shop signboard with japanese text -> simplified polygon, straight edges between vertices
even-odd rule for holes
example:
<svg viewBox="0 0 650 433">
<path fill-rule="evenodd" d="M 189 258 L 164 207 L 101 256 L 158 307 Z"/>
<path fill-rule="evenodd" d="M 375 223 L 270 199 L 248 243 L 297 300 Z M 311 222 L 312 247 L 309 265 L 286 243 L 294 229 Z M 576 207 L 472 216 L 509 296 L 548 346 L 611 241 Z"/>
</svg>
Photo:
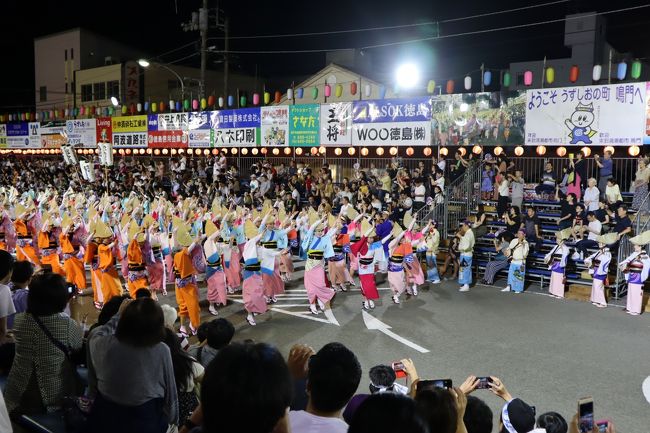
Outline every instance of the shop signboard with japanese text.
<svg viewBox="0 0 650 433">
<path fill-rule="evenodd" d="M 431 145 L 431 126 L 432 108 L 431 97 L 416 97 L 402 99 L 354 101 L 352 111 L 352 145 L 371 145 L 418 146 Z"/>
<path fill-rule="evenodd" d="M 261 124 L 262 146 L 288 146 L 289 124 L 289 106 L 270 106 L 261 108 Z"/>
<path fill-rule="evenodd" d="M 188 113 L 165 113 L 163 114 L 156 114 L 148 115 L 148 134 L 147 138 L 148 142 L 148 147 L 154 148 L 175 147 L 188 147 Z"/>
<path fill-rule="evenodd" d="M 623 83 L 619 84 L 528 90 L 526 96 L 526 111 L 525 144 L 530 145 L 596 145 L 629 146 L 642 144 L 646 125 L 646 83 Z"/>
<path fill-rule="evenodd" d="M 147 146 L 147 115 L 137 115 L 135 116 L 127 116 L 113 117 L 111 125 L 113 144 L 114 148 L 145 147 Z"/>
<path fill-rule="evenodd" d="M 188 119 L 188 139 L 189 147 L 195 148 L 201 148 L 210 147 L 211 130 L 210 125 L 210 112 L 190 112 Z"/>
<path fill-rule="evenodd" d="M 6 148 L 7 146 L 7 125 L 5 124 L 0 124 L 0 148 Z"/>
<path fill-rule="evenodd" d="M 320 144 L 324 146 L 348 146 L 352 144 L 352 102 L 343 102 L 339 103 L 321 104 L 320 111 Z"/>
<path fill-rule="evenodd" d="M 97 142 L 97 124 L 96 119 L 76 119 L 66 121 L 66 131 L 68 143 L 69 145 L 83 147 L 95 147 Z"/>
<path fill-rule="evenodd" d="M 41 147 L 50 149 L 55 148 L 59 148 L 66 144 L 67 122 L 62 120 L 58 121 L 43 122 L 40 127 L 41 139 Z M 93 134 L 94 136 L 94 129 Z"/>
<path fill-rule="evenodd" d="M 260 108 L 246 108 L 235 110 L 222 110 L 210 112 L 210 123 L 212 131 L 210 142 L 213 147 L 226 146 L 254 146 L 260 144 L 260 127 L 261 113 L 266 107 Z"/>
<path fill-rule="evenodd" d="M 109 117 L 97 117 L 96 120 L 96 139 L 97 143 L 107 143 L 112 142 L 112 119 Z"/>
<path fill-rule="evenodd" d="M 7 146 L 10 148 L 41 148 L 40 135 L 40 122 L 17 122 L 15 123 L 10 123 L 6 125 Z"/>
<path fill-rule="evenodd" d="M 320 104 L 299 104 L 297 105 L 291 105 L 289 111 L 289 144 L 292 146 L 318 146 L 320 137 Z"/>
</svg>

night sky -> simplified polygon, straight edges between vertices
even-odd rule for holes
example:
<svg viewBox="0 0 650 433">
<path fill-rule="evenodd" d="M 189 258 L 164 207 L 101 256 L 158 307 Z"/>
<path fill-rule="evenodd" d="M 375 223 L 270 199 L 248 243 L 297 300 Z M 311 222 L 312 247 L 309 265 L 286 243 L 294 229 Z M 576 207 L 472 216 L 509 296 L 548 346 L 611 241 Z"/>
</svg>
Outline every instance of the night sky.
<svg viewBox="0 0 650 433">
<path fill-rule="evenodd" d="M 199 39 L 198 32 L 184 33 L 179 23 L 189 20 L 192 11 L 199 8 L 201 0 L 113 0 L 109 2 L 74 1 L 2 1 L 1 52 L 5 55 L 0 110 L 11 111 L 34 104 L 33 38 L 76 27 L 83 27 L 149 53 L 166 62 L 173 62 L 197 51 L 193 45 L 172 52 L 168 51 Z M 240 36 L 314 32 L 409 24 L 443 20 L 549 2 L 545 0 L 524 1 L 518 0 L 485 1 L 469 0 L 392 0 L 300 1 L 220 0 L 220 5 L 230 17 L 232 36 Z M 509 62 L 569 56 L 569 51 L 563 47 L 564 22 L 540 26 L 482 34 L 447 38 L 442 40 L 371 50 L 374 76 L 386 75 L 405 59 L 416 59 L 423 69 L 424 79 L 435 78 L 439 83 L 449 78 L 460 80 L 465 73 L 479 68 L 482 63 L 491 68 L 506 68 Z M 421 26 L 406 29 L 305 37 L 232 40 L 230 50 L 288 50 L 354 48 L 383 43 L 435 36 L 435 26 Z M 568 13 L 611 10 L 649 3 L 643 0 L 591 1 L 575 0 L 541 8 L 440 24 L 440 34 L 446 35 L 561 18 Z M 233 69 L 254 74 L 257 67 L 259 75 L 277 84 L 314 73 L 325 65 L 325 53 L 297 54 L 232 54 Z M 617 50 L 632 53 L 635 57 L 650 58 L 650 44 L 645 42 L 650 19 L 650 8 L 608 15 L 608 39 Z M 221 69 L 218 53 L 210 57 L 209 68 Z M 199 57 L 195 56 L 181 63 L 198 67 Z M 216 39 L 209 42 L 220 50 L 224 41 Z M 217 38 L 223 35 L 213 30 L 210 35 Z M 217 6 L 217 0 L 210 0 L 211 7 Z"/>
</svg>

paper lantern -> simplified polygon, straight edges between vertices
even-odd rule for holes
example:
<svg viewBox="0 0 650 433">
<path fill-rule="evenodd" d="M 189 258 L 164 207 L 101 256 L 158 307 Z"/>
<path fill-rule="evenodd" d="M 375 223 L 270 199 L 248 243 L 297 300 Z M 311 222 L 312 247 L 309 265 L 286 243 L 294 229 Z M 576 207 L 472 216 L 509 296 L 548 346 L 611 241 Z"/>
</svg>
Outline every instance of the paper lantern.
<svg viewBox="0 0 650 433">
<path fill-rule="evenodd" d="M 591 149 L 589 147 L 585 146 L 580 149 L 583 154 L 585 157 L 589 157 L 591 154 Z"/>
<path fill-rule="evenodd" d="M 291 154 L 291 148 L 289 147 L 285 147 L 284 150 L 284 154 L 288 156 L 289 155 Z"/>
<path fill-rule="evenodd" d="M 85 112 L 85 107 L 83 106 L 81 106 L 79 110 L 79 114 L 83 116 Z M 46 111 L 47 115 L 46 118 L 49 117 L 49 112 Z"/>
<path fill-rule="evenodd" d="M 292 88 L 288 88 L 286 93 L 287 97 L 287 100 L 293 100 L 294 94 L 293 90 Z"/>
<path fill-rule="evenodd" d="M 246 107 L 247 101 L 247 99 L 245 95 L 241 95 L 240 98 L 240 107 Z"/>
<path fill-rule="evenodd" d="M 617 69 L 617 76 L 618 80 L 624 80 L 626 76 L 627 72 L 627 63 L 623 61 L 618 64 Z"/>
<path fill-rule="evenodd" d="M 356 81 L 350 83 L 350 94 L 354 96 L 357 92 L 358 91 L 358 87 Z"/>
<path fill-rule="evenodd" d="M 21 119 L 21 121 L 25 121 L 26 119 L 25 113 L 21 113 L 20 117 Z"/>
<path fill-rule="evenodd" d="M 236 148 L 232 148 L 231 151 L 232 154 L 235 155 L 238 153 L 238 149 Z"/>
<path fill-rule="evenodd" d="M 427 91 L 430 95 L 431 94 L 435 92 L 435 84 L 436 84 L 434 80 L 429 80 L 428 84 L 427 85 Z"/>
<path fill-rule="evenodd" d="M 524 72 L 524 85 L 527 86 L 531 86 L 533 81 L 533 75 L 532 71 L 528 70 Z"/>
<path fill-rule="evenodd" d="M 170 111 L 174 111 L 176 107 L 174 100 L 171 100 L 171 98 L 168 102 L 169 105 L 168 106 Z"/>
<path fill-rule="evenodd" d="M 183 110 L 188 111 L 190 108 L 190 101 L 189 99 L 185 99 L 183 102 Z"/>
<path fill-rule="evenodd" d="M 465 90 L 471 90 L 472 84 L 472 80 L 471 76 L 467 75 L 464 79 L 464 84 Z"/>
<path fill-rule="evenodd" d="M 151 109 L 152 113 L 156 113 L 157 111 L 157 105 L 155 102 L 151 104 Z"/>
<path fill-rule="evenodd" d="M 335 88 L 335 96 L 338 98 L 342 97 L 343 87 L 341 84 L 337 84 Z"/>
<path fill-rule="evenodd" d="M 113 107 L 111 106 L 109 106 L 108 109 L 108 115 L 111 116 L 113 115 L 114 111 Z M 146 103 L 145 104 L 146 106 Z"/>
<path fill-rule="evenodd" d="M 361 150 L 361 155 L 363 156 L 367 156 L 369 153 L 369 151 L 367 147 L 363 147 Z"/>
<path fill-rule="evenodd" d="M 213 107 L 215 104 L 215 97 L 214 95 L 210 95 L 208 98 L 207 103 L 209 107 Z"/>
<path fill-rule="evenodd" d="M 204 149 L 203 154 L 204 156 L 208 156 L 210 153 L 209 149 Z M 199 150 L 195 151 L 197 152 L 197 156 L 199 154 L 199 152 L 198 154 Z"/>
<path fill-rule="evenodd" d="M 579 74 L 579 68 L 577 65 L 573 65 L 570 69 L 569 80 L 573 83 L 574 83 L 578 80 Z"/>
<path fill-rule="evenodd" d="M 318 88 L 314 86 L 312 89 L 311 96 L 312 94 L 312 99 L 314 99 L 314 100 L 318 98 Z"/>
<path fill-rule="evenodd" d="M 325 84 L 324 89 L 324 96 L 326 97 L 330 97 L 331 95 L 331 86 L 329 84 Z"/>
<path fill-rule="evenodd" d="M 136 106 L 137 111 L 139 114 L 142 110 L 142 105 L 141 103 L 137 103 Z"/>
<path fill-rule="evenodd" d="M 599 81 L 601 78 L 602 70 L 602 66 L 600 65 L 594 65 L 592 73 L 592 80 L 595 81 Z"/>
<path fill-rule="evenodd" d="M 200 103 L 201 110 L 205 110 L 207 107 L 207 100 L 205 98 L 201 98 Z"/>
<path fill-rule="evenodd" d="M 301 148 L 296 148 L 295 150 L 295 154 L 299 156 L 303 154 L 303 149 Z"/>
<path fill-rule="evenodd" d="M 265 148 L 261 148 L 260 151 L 261 154 L 266 155 L 268 151 L 268 149 L 264 147 Z"/>
<path fill-rule="evenodd" d="M 499 155 L 503 154 L 504 149 L 500 146 L 496 146 L 498 147 L 495 147 L 494 152 L 495 156 L 499 156 Z"/>
<path fill-rule="evenodd" d="M 218 99 L 218 104 L 219 108 L 223 108 L 224 106 L 224 98 L 220 96 Z"/>
<path fill-rule="evenodd" d="M 397 147 L 390 147 L 389 152 L 390 155 L 395 156 L 397 155 L 398 151 Z"/>
<path fill-rule="evenodd" d="M 269 104 L 270 100 L 270 93 L 268 92 L 264 92 L 263 97 L 264 105 Z"/>
<path fill-rule="evenodd" d="M 481 154 L 482 152 L 482 147 L 479 145 L 474 145 L 472 149 L 472 152 L 477 155 Z"/>
<path fill-rule="evenodd" d="M 321 154 L 325 154 L 326 152 L 326 148 L 324 146 L 320 146 L 318 150 L 319 153 Z"/>
<path fill-rule="evenodd" d="M 194 149 L 191 149 L 191 148 L 187 150 L 187 154 L 189 155 L 193 155 L 194 151 Z M 197 153 L 198 152 L 201 150 L 197 149 Z"/>
<path fill-rule="evenodd" d="M 40 116 L 38 111 L 37 113 L 36 111 L 35 116 L 35 120 L 38 121 Z M 4 115 L 0 115 L 0 122 L 4 122 L 5 121 L 5 117 Z"/>
<path fill-rule="evenodd" d="M 364 94 L 366 98 L 367 98 L 371 97 L 372 91 L 371 85 L 370 84 L 366 84 L 364 87 Z"/>
<path fill-rule="evenodd" d="M 127 106 L 125 105 L 123 105 L 121 110 L 122 114 L 127 114 Z"/>
<path fill-rule="evenodd" d="M 181 111 L 181 105 L 182 105 L 180 101 L 175 101 L 175 111 Z"/>
<path fill-rule="evenodd" d="M 448 149 L 445 147 L 441 147 L 439 151 L 439 154 L 445 156 L 449 155 L 448 154 Z"/>
<path fill-rule="evenodd" d="M 536 151 L 537 155 L 541 156 L 545 155 L 546 151 L 547 150 L 545 146 L 541 145 L 539 146 L 537 146 Z"/>
<path fill-rule="evenodd" d="M 67 107 L 64 111 L 65 118 L 66 117 L 68 117 L 70 113 L 70 111 Z"/>
<path fill-rule="evenodd" d="M 639 155 L 640 151 L 640 150 L 639 146 L 635 145 L 634 145 L 630 147 L 629 147 L 628 151 L 630 156 L 631 156 L 635 157 Z"/>
<path fill-rule="evenodd" d="M 342 153 L 342 149 L 337 147 L 334 151 L 335 155 L 340 156 Z"/>
<path fill-rule="evenodd" d="M 524 153 L 524 148 L 521 146 L 517 146 L 514 150 L 515 155 L 518 156 L 522 156 Z"/>
<path fill-rule="evenodd" d="M 171 151 L 171 155 L 175 155 L 177 154 L 177 150 L 174 148 L 172 148 Z M 163 154 L 167 154 L 166 153 L 165 151 L 168 149 L 163 149 Z"/>
<path fill-rule="evenodd" d="M 199 106 L 199 101 L 197 99 L 193 99 L 192 102 L 192 108 L 194 111 L 198 110 Z"/>
<path fill-rule="evenodd" d="M 509 87 L 511 84 L 511 74 L 509 71 L 505 71 L 503 74 L 503 81 L 502 83 L 503 87 Z"/>
<path fill-rule="evenodd" d="M 381 85 L 379 89 L 379 97 L 380 99 L 384 99 L 386 95 L 386 86 L 382 85 Z"/>
<path fill-rule="evenodd" d="M 349 147 L 348 149 L 348 153 L 351 157 L 352 156 L 355 154 L 356 150 L 354 147 Z"/>
<path fill-rule="evenodd" d="M 27 121 L 29 121 L 31 116 L 31 112 L 30 114 L 29 112 L 25 114 L 25 117 Z"/>
<path fill-rule="evenodd" d="M 605 152 L 609 152 L 613 155 L 615 152 L 615 148 L 612 146 L 606 146 L 604 149 Z"/>
<path fill-rule="evenodd" d="M 253 105 L 257 106 L 258 104 L 259 106 L 260 99 L 260 95 L 257 93 L 253 93 Z"/>
<path fill-rule="evenodd" d="M 484 86 L 490 86 L 492 78 L 492 72 L 488 70 L 489 71 L 485 71 L 483 75 L 483 82 Z"/>
<path fill-rule="evenodd" d="M 314 147 L 313 146 L 310 150 L 311 155 L 315 155 L 314 156 L 318 154 L 318 148 Z"/>
<path fill-rule="evenodd" d="M 228 95 L 227 100 L 227 104 L 230 108 L 231 107 L 234 105 L 234 99 L 233 95 Z"/>
<path fill-rule="evenodd" d="M 275 94 L 274 101 L 277 105 L 278 102 L 279 104 L 282 97 L 282 95 L 280 91 L 275 91 Z"/>
<path fill-rule="evenodd" d="M 633 79 L 639 79 L 641 75 L 642 64 L 639 60 L 635 60 L 632 64 L 630 74 Z"/>
<path fill-rule="evenodd" d="M 378 156 L 382 156 L 384 154 L 384 150 L 383 147 L 379 147 L 376 149 L 376 153 Z"/>
<path fill-rule="evenodd" d="M 144 106 L 144 111 L 147 112 L 149 111 L 150 105 L 148 101 L 145 101 Z M 109 111 L 110 111 L 112 107 L 109 107 Z"/>
<path fill-rule="evenodd" d="M 555 80 L 555 71 L 553 67 L 550 67 L 546 68 L 546 81 L 548 84 L 552 84 Z"/>
<path fill-rule="evenodd" d="M 454 91 L 454 84 L 455 84 L 453 80 L 448 80 L 446 84 L 446 91 L 448 94 L 452 94 Z"/>
<path fill-rule="evenodd" d="M 465 156 L 467 152 L 467 149 L 464 147 L 459 148 L 458 151 L 462 154 L 460 155 Z"/>
<path fill-rule="evenodd" d="M 565 147 L 563 146 L 559 147 L 558 147 L 556 151 L 557 156 L 562 157 L 563 157 L 566 155 L 567 151 Z"/>
<path fill-rule="evenodd" d="M 414 152 L 414 151 L 413 147 L 408 147 L 406 150 L 406 155 L 410 157 L 411 156 L 413 156 Z"/>
<path fill-rule="evenodd" d="M 432 152 L 432 151 L 431 147 L 425 147 L 423 151 L 424 155 L 428 157 L 431 156 Z"/>
</svg>

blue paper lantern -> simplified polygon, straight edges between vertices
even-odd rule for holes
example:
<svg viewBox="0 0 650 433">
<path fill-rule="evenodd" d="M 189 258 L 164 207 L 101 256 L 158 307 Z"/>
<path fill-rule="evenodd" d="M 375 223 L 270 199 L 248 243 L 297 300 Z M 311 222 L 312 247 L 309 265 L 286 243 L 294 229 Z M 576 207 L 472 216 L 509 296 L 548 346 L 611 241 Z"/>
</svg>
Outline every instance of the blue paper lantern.
<svg viewBox="0 0 650 433">
<path fill-rule="evenodd" d="M 626 76 L 627 72 L 627 63 L 623 61 L 618 64 L 617 71 L 617 76 L 618 80 L 624 80 Z"/>
<path fill-rule="evenodd" d="M 234 97 L 231 95 L 229 95 L 227 99 L 228 106 L 233 106 L 234 104 Z"/>
<path fill-rule="evenodd" d="M 149 102 L 147 101 L 145 101 L 144 106 L 144 111 L 147 112 L 149 111 Z"/>
<path fill-rule="evenodd" d="M 181 103 L 180 101 L 176 101 L 175 104 L 175 110 L 177 111 L 181 111 Z"/>
<path fill-rule="evenodd" d="M 492 74 L 491 71 L 485 71 L 483 77 L 483 82 L 485 86 L 489 86 L 491 83 L 492 78 Z"/>
<path fill-rule="evenodd" d="M 302 99 L 304 94 L 304 88 L 301 87 L 296 90 L 296 96 L 298 99 Z"/>
</svg>

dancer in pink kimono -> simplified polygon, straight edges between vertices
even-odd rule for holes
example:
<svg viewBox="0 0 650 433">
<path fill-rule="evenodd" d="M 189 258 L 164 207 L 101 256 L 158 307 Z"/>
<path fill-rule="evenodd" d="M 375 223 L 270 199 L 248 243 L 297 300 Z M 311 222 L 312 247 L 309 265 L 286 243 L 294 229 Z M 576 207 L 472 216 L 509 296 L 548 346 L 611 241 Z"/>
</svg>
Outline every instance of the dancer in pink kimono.
<svg viewBox="0 0 650 433">
<path fill-rule="evenodd" d="M 628 284 L 626 312 L 631 315 L 640 315 L 642 311 L 643 297 L 643 286 L 650 272 L 650 258 L 644 248 L 650 241 L 650 230 L 630 239 L 630 241 L 634 246 L 634 252 L 618 265 L 624 273 Z"/>
<path fill-rule="evenodd" d="M 224 245 L 220 236 L 220 232 L 216 231 L 207 238 L 203 246 L 206 264 L 207 299 L 209 303 L 209 313 L 215 316 L 218 315 L 217 305 L 227 305 L 226 278 L 223 265 L 223 251 Z"/>
<path fill-rule="evenodd" d="M 426 252 L 426 246 L 424 243 L 424 235 L 428 232 L 430 225 L 425 226 L 423 230 L 419 232 L 413 232 L 412 228 L 415 222 L 413 221 L 410 228 L 405 234 L 406 239 L 410 241 L 412 248 L 412 254 L 405 256 L 405 265 L 404 269 L 406 278 L 407 285 L 411 286 L 409 289 L 407 286 L 407 292 L 414 296 L 418 296 L 418 286 L 424 284 L 425 280 L 424 274 L 417 254 L 419 245 L 423 245 Z"/>
<path fill-rule="evenodd" d="M 325 276 L 324 259 L 328 259 L 334 255 L 331 237 L 329 233 L 323 236 L 323 230 L 318 227 L 323 223 L 324 218 L 315 222 L 308 230 L 302 242 L 302 248 L 307 254 L 304 277 L 304 284 L 309 300 L 311 313 L 315 315 L 319 314 L 316 303 L 324 312 L 327 305 L 334 296 L 336 292 L 327 286 Z"/>
<path fill-rule="evenodd" d="M 166 267 L 164 252 L 165 249 L 169 249 L 168 238 L 166 233 L 160 233 L 158 222 L 154 222 L 149 228 L 149 253 L 146 258 L 146 265 L 149 282 L 149 289 L 154 293 L 161 293 L 163 296 L 167 294 L 166 287 L 167 279 L 167 273 L 170 268 Z"/>
<path fill-rule="evenodd" d="M 267 227 L 267 222 L 276 218 L 270 213 L 265 215 L 260 224 L 259 232 L 264 233 L 260 243 L 262 247 L 260 257 L 262 277 L 267 303 L 273 303 L 277 302 L 276 296 L 284 293 L 285 289 L 285 284 L 280 273 L 280 256 L 287 250 L 280 250 L 278 242 L 281 237 L 286 235 L 286 231 L 282 230 L 275 230 L 275 221 L 270 225 L 273 227 Z"/>
<path fill-rule="evenodd" d="M 570 235 L 566 232 L 571 230 L 570 228 L 556 233 L 556 239 L 557 245 L 546 255 L 544 260 L 548 265 L 551 272 L 551 277 L 549 287 L 549 292 L 551 296 L 560 299 L 564 299 L 565 287 L 565 271 L 569 249 L 566 245 L 566 240 Z"/>
<path fill-rule="evenodd" d="M 388 246 L 389 255 L 388 270 L 388 278 L 389 285 L 393 294 L 392 299 L 395 304 L 400 304 L 399 296 L 406 291 L 404 268 L 405 262 L 410 265 L 413 261 L 412 245 L 405 237 L 406 232 L 402 232 L 390 242 Z M 416 220 L 413 220 L 407 231 L 411 231 Z"/>
<path fill-rule="evenodd" d="M 263 233 L 261 233 L 245 242 L 243 249 L 244 264 L 242 290 L 245 309 L 248 313 L 246 319 L 250 325 L 255 326 L 256 324 L 254 316 L 267 312 L 267 304 L 264 295 L 264 291 L 261 273 L 261 267 L 259 259 L 258 246 Z"/>
<path fill-rule="evenodd" d="M 605 293 L 605 282 L 607 278 L 609 270 L 609 266 L 611 259 L 611 254 L 607 245 L 613 243 L 606 236 L 614 235 L 614 243 L 616 239 L 616 233 L 611 233 L 604 236 L 598 236 L 597 241 L 600 249 L 583 261 L 589 268 L 589 272 L 593 277 L 591 297 L 592 304 L 600 308 L 607 308 L 607 303 Z"/>
<path fill-rule="evenodd" d="M 352 256 L 354 255 L 358 264 L 358 271 L 361 291 L 364 299 L 361 307 L 366 310 L 375 308 L 374 301 L 380 298 L 376 285 L 375 276 L 377 264 L 384 260 L 384 254 L 382 240 L 377 240 L 376 235 L 371 235 L 374 231 L 374 227 L 372 226 L 362 235 L 361 239 L 353 243 L 350 248 Z"/>
<path fill-rule="evenodd" d="M 242 256 L 240 251 L 243 251 L 243 243 L 241 250 L 238 245 L 238 237 L 244 236 L 242 226 L 242 220 L 238 219 L 233 221 L 229 216 L 225 216 L 222 222 L 221 232 L 224 242 L 228 244 L 228 248 L 224 248 L 223 252 L 224 270 L 226 277 L 227 292 L 231 294 L 241 289 L 241 269 L 240 260 Z"/>
</svg>

